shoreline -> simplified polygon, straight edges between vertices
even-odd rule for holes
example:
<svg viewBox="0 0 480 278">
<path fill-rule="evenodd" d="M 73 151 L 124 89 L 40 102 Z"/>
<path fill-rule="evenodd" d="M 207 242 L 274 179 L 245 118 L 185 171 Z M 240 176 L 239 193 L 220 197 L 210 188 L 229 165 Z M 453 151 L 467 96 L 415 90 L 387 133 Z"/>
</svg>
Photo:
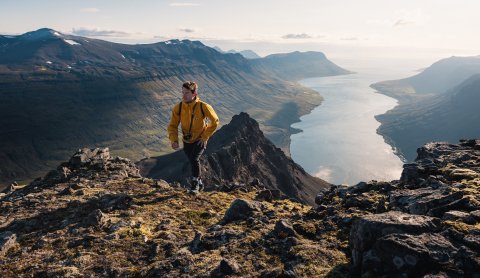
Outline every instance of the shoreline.
<svg viewBox="0 0 480 278">
<path fill-rule="evenodd" d="M 381 131 L 387 125 L 378 117 L 384 117 L 390 112 L 395 110 L 402 106 L 407 101 L 405 97 L 400 97 L 397 93 L 387 90 L 382 90 L 377 87 L 379 86 L 373 86 L 380 82 L 378 82 L 370 85 L 369 87 L 374 90 L 374 93 L 380 94 L 391 98 L 396 100 L 397 102 L 396 106 L 386 111 L 382 114 L 375 115 L 375 120 L 379 122 L 380 126 L 376 129 L 376 133 L 381 136 L 386 144 L 390 145 L 395 155 L 399 157 L 404 164 L 409 163 L 404 154 L 395 142 L 396 141 L 385 133 Z"/>
</svg>

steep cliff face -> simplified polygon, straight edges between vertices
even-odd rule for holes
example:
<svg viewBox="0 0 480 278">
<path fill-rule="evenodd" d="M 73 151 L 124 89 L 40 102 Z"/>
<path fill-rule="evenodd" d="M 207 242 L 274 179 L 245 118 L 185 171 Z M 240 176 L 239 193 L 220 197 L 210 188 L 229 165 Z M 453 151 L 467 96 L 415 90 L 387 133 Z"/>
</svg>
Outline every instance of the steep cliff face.
<svg viewBox="0 0 480 278">
<path fill-rule="evenodd" d="M 351 187 L 333 186 L 317 195 L 318 208 L 314 208 L 284 199 L 273 190 L 259 190 L 251 185 L 241 185 L 226 192 L 213 191 L 190 195 L 184 188 L 163 181 L 141 177 L 135 164 L 125 158 L 111 157 L 108 149 L 83 149 L 44 177 L 24 187 L 15 186 L 0 195 L 0 270 L 2 277 L 37 276 L 42 277 L 123 276 L 159 277 L 188 276 L 219 277 L 229 276 L 298 277 L 348 276 L 457 277 L 475 277 L 480 271 L 480 140 L 467 140 L 459 144 L 433 143 L 420 148 L 415 163 L 406 164 L 400 180 L 389 182 L 363 182 Z"/>
<path fill-rule="evenodd" d="M 306 203 L 313 204 L 316 193 L 329 187 L 328 183 L 320 179 L 311 176 L 307 173 L 281 150 L 265 137 L 257 122 L 244 112 L 234 116 L 229 124 L 224 126 L 212 136 L 208 143 L 206 151 L 202 160 L 202 177 L 208 189 L 215 189 L 215 185 L 241 183 L 254 185 L 267 188 L 280 190 L 284 194 L 290 197 Z M 138 163 L 143 176 L 160 179 L 164 179 L 169 182 L 177 181 L 186 184 L 191 175 L 189 164 L 182 150 L 172 154 L 143 160 Z"/>
</svg>

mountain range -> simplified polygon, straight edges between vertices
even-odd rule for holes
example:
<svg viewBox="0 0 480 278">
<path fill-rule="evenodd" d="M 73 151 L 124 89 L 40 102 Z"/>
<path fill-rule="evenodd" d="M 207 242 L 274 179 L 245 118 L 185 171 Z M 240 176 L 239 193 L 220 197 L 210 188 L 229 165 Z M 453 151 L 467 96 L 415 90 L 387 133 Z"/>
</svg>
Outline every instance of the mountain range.
<svg viewBox="0 0 480 278">
<path fill-rule="evenodd" d="M 25 181 L 41 175 L 49 168 L 68 157 L 71 149 L 86 146 L 108 145 L 115 154 L 139 159 L 170 152 L 165 129 L 170 116 L 171 107 L 180 100 L 180 88 L 183 81 L 194 80 L 199 83 L 199 97 L 214 107 L 222 123 L 227 123 L 234 114 L 245 111 L 257 120 L 268 138 L 288 153 L 289 137 L 294 130 L 290 128 L 291 124 L 320 104 L 322 99 L 318 93 L 295 82 L 299 75 L 295 71 L 289 78 L 286 73 L 295 69 L 293 65 L 280 71 L 273 68 L 285 63 L 286 54 L 277 58 L 282 62 L 276 62 L 275 57 L 247 60 L 239 54 L 223 54 L 197 41 L 173 40 L 151 44 L 128 45 L 65 34 L 49 29 L 41 29 L 18 36 L 0 36 L 0 152 L 0 182 L 5 184 L 14 181 Z M 334 68 L 322 53 L 315 59 L 308 59 L 312 70 L 303 72 L 309 78 L 315 69 L 323 69 L 317 75 L 335 75 L 349 73 L 338 67 Z M 303 55 L 311 57 L 310 53 L 294 53 L 289 63 L 295 63 L 296 59 L 305 66 Z"/>
<path fill-rule="evenodd" d="M 386 81 L 373 84 L 371 86 L 380 92 L 393 97 L 399 100 L 399 105 L 384 114 L 375 117 L 382 123 L 377 132 L 383 135 L 387 142 L 396 148 L 399 154 L 410 162 L 415 158 L 417 146 L 434 141 L 442 141 L 455 142 L 460 139 L 480 137 L 480 112 L 478 108 L 480 104 L 480 56 L 474 57 L 453 57 L 439 61 L 415 76 L 395 81 Z"/>
<path fill-rule="evenodd" d="M 457 57 L 453 56 L 436 62 L 429 67 L 423 70 L 418 74 L 411 77 L 397 80 L 383 81 L 371 85 L 371 87 L 379 91 L 384 94 L 391 96 L 401 101 L 407 100 L 419 96 L 432 95 L 437 95 L 442 94 L 452 89 L 470 77 L 475 74 L 480 73 L 480 56 L 466 57 Z"/>
</svg>

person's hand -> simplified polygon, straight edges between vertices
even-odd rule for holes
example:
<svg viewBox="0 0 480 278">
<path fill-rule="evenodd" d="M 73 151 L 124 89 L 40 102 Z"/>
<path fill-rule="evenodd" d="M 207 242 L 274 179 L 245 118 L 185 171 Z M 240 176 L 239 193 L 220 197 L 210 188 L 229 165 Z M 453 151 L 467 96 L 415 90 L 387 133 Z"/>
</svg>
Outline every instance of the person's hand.
<svg viewBox="0 0 480 278">
<path fill-rule="evenodd" d="M 175 141 L 176 142 L 172 142 L 171 147 L 176 150 L 177 149 L 179 148 L 179 143 Z"/>
<path fill-rule="evenodd" d="M 202 148 L 206 148 L 207 144 L 207 140 L 201 139 L 200 138 L 199 143 Z"/>
</svg>

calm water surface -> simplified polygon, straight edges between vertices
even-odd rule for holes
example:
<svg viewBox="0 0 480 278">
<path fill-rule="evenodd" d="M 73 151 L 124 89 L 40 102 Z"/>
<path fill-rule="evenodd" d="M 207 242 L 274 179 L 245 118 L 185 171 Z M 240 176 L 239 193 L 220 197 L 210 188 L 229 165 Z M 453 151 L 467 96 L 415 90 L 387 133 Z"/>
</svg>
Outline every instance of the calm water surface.
<svg viewBox="0 0 480 278">
<path fill-rule="evenodd" d="M 355 184 L 361 181 L 399 179 L 403 163 L 399 157 L 395 155 L 393 150 L 376 131 L 380 124 L 375 120 L 374 115 L 382 114 L 396 106 L 396 100 L 377 93 L 368 86 L 373 83 L 380 81 L 402 78 L 411 74 L 411 72 L 393 72 L 389 73 L 379 69 L 361 69 L 355 74 L 331 77 L 314 78 L 302 80 L 300 83 L 317 91 L 325 98 L 322 104 L 307 115 L 301 117 L 301 122 L 293 124 L 292 127 L 301 129 L 303 132 L 291 136 L 291 157 L 308 172 L 313 175 L 335 184 Z"/>
</svg>

